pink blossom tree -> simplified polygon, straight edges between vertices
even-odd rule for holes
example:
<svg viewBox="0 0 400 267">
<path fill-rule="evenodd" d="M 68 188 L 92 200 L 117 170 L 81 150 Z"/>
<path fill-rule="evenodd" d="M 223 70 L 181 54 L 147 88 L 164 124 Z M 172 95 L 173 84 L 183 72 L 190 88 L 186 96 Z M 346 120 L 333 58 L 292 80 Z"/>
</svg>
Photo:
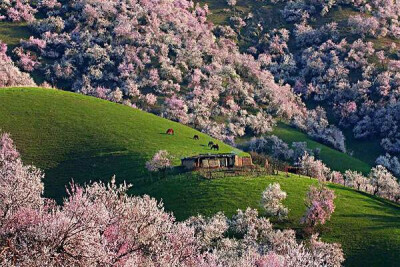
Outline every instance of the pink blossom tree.
<svg viewBox="0 0 400 267">
<path fill-rule="evenodd" d="M 233 7 L 237 4 L 237 0 L 226 0 L 227 5 L 231 7 Z"/>
<path fill-rule="evenodd" d="M 163 210 L 161 205 L 148 196 L 142 197 L 128 197 L 126 193 L 128 185 L 116 186 L 114 179 L 110 184 L 96 183 L 82 188 L 76 185 L 72 185 L 62 207 L 47 207 L 33 210 L 19 209 L 9 220 L 2 224 L 1 231 L 0 247 L 5 251 L 0 261 L 6 265 L 44 266 L 54 266 L 59 264 L 73 266 L 93 266 L 100 262 L 104 264 L 121 266 L 176 265 L 199 265 L 203 260 L 198 254 L 199 244 L 194 236 L 193 230 L 181 223 L 174 223 L 174 218 Z"/>
<path fill-rule="evenodd" d="M 34 49 L 39 52 L 46 48 L 47 43 L 45 42 L 47 41 L 38 38 L 34 38 L 32 35 L 28 40 L 21 40 L 21 43 L 24 48 L 30 48 Z"/>
<path fill-rule="evenodd" d="M 333 191 L 329 189 L 325 186 L 321 184 L 317 186 L 310 186 L 310 188 L 306 195 L 305 204 L 307 206 L 307 210 L 305 214 L 301 219 L 301 223 L 312 229 L 317 225 L 322 225 L 326 223 L 326 221 L 330 219 L 331 215 L 335 209 L 334 201 L 335 195 Z"/>
<path fill-rule="evenodd" d="M 311 249 L 315 256 L 323 258 L 327 261 L 324 263 L 328 266 L 341 266 L 341 265 L 344 260 L 344 256 L 340 244 L 335 243 L 331 244 L 323 242 L 322 242 L 318 238 L 318 234 L 313 234 L 310 239 Z"/>
<path fill-rule="evenodd" d="M 156 104 L 157 100 L 157 98 L 154 94 L 148 93 L 150 94 L 146 94 L 144 97 L 145 102 L 149 105 L 153 105 Z"/>
<path fill-rule="evenodd" d="M 21 72 L 14 64 L 10 57 L 8 57 L 6 53 L 7 51 L 7 45 L 0 41 L 0 87 L 15 86 L 35 86 L 35 84 L 31 77 L 26 73 Z"/>
<path fill-rule="evenodd" d="M 343 176 L 340 172 L 336 171 L 332 171 L 329 176 L 330 176 L 330 181 L 334 183 L 345 185 L 344 177 Z"/>
<path fill-rule="evenodd" d="M 21 47 L 18 47 L 12 51 L 17 55 L 17 56 L 19 59 L 17 62 L 20 68 L 27 72 L 31 72 L 36 69 L 39 65 L 40 64 L 37 60 L 36 56 L 32 54 L 32 53 L 28 51 L 23 51 L 25 50 Z"/>
<path fill-rule="evenodd" d="M 312 156 L 310 156 L 307 152 L 300 158 L 299 163 L 299 165 L 303 174 L 308 176 L 311 177 L 317 178 L 318 180 L 322 182 L 326 181 L 329 176 L 328 175 L 330 174 L 330 170 L 321 160 L 317 160 Z"/>
<path fill-rule="evenodd" d="M 396 179 L 385 167 L 381 165 L 377 165 L 376 167 L 372 168 L 370 173 L 369 176 L 369 180 L 370 184 L 373 188 L 373 194 L 376 195 L 389 199 L 393 200 L 398 193 L 399 195 L 399 189 L 400 187 Z"/>
<path fill-rule="evenodd" d="M 38 10 L 31 5 L 31 1 L 23 0 L 11 0 L 9 1 L 2 1 L 2 3 L 0 3 L 0 17 L 3 12 L 5 18 L 6 18 L 14 22 L 24 21 L 31 22 L 35 20 L 35 19 L 34 15 L 37 11 Z"/>
<path fill-rule="evenodd" d="M 368 36 L 377 37 L 379 34 L 378 30 L 380 25 L 379 26 L 379 21 L 374 17 L 362 17 L 358 15 L 354 16 L 351 16 L 348 20 L 348 24 L 351 29 L 351 32 L 357 34 L 364 36 Z"/>
<path fill-rule="evenodd" d="M 39 0 L 38 5 L 38 7 L 47 9 L 52 10 L 56 8 L 60 8 L 61 7 L 61 3 L 58 2 L 58 0 Z"/>
<path fill-rule="evenodd" d="M 165 102 L 166 106 L 163 113 L 163 114 L 166 118 L 174 120 L 184 124 L 188 124 L 189 118 L 187 114 L 188 110 L 188 108 L 185 102 L 181 99 L 175 96 L 172 97 L 167 99 L 166 100 Z"/>
<path fill-rule="evenodd" d="M 356 171 L 346 170 L 344 177 L 346 186 L 349 186 L 354 188 L 358 190 L 363 190 L 365 191 L 366 186 L 368 183 L 368 179 L 362 175 L 362 173 Z"/>
<path fill-rule="evenodd" d="M 235 6 L 237 2 L 236 0 L 227 0 L 227 4 L 230 6 Z"/>
</svg>

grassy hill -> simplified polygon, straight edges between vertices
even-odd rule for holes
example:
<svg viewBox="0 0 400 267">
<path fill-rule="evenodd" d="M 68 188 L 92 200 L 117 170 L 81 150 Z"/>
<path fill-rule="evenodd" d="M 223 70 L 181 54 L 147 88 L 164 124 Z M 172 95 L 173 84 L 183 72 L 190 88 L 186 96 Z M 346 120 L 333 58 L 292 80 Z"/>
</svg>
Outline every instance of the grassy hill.
<svg viewBox="0 0 400 267">
<path fill-rule="evenodd" d="M 274 129 L 272 133 L 290 145 L 293 142 L 306 142 L 309 149 L 321 148 L 320 159 L 325 163 L 331 168 L 335 170 L 343 172 L 349 169 L 356 170 L 367 174 L 371 168 L 375 159 L 379 154 L 372 160 L 368 160 L 365 156 L 360 159 L 361 153 L 355 157 L 339 151 L 313 140 L 305 134 L 283 123 L 278 123 Z M 356 150 L 358 151 L 363 148 L 366 155 L 373 155 L 371 146 L 367 145 L 361 146 Z M 354 148 L 355 145 L 351 146 L 347 145 L 348 148 Z"/>
<path fill-rule="evenodd" d="M 324 163 L 332 169 L 343 172 L 349 169 L 359 171 L 367 175 L 374 164 L 375 159 L 380 155 L 373 152 L 376 149 L 380 148 L 379 144 L 371 148 L 371 142 L 367 141 L 351 140 L 351 143 L 346 146 L 353 151 L 353 149 L 359 152 L 363 151 L 365 154 L 359 153 L 354 156 L 339 151 L 312 139 L 304 133 L 299 130 L 294 128 L 283 122 L 278 122 L 271 133 L 273 135 L 277 136 L 289 145 L 293 142 L 306 142 L 308 148 L 311 149 L 319 148 L 321 151 L 319 157 Z M 249 136 L 245 136 L 236 141 L 239 143 L 244 143 L 252 138 Z"/>
<path fill-rule="evenodd" d="M 28 27 L 26 22 L 10 22 L 0 21 L 0 40 L 8 45 L 11 49 L 18 45 L 21 39 L 27 39 L 32 35 Z"/>
<path fill-rule="evenodd" d="M 119 182 L 125 180 L 135 185 L 149 182 L 148 174 L 145 168 L 145 162 L 161 149 L 167 150 L 174 158 L 174 162 L 178 164 L 181 157 L 211 152 L 207 145 L 210 140 L 217 141 L 204 134 L 185 126 L 136 109 L 95 98 L 58 90 L 34 88 L 12 88 L 8 89 L 0 89 L 0 130 L 11 133 L 21 154 L 25 163 L 32 163 L 46 171 L 46 195 L 58 199 L 65 194 L 65 185 L 73 178 L 77 183 L 97 179 L 109 179 L 115 173 Z M 218 142 L 221 146 L 219 153 L 228 152 L 243 153 L 236 149 Z M 168 128 L 172 128 L 176 131 L 174 136 L 164 134 Z M 200 140 L 192 140 L 195 134 L 199 135 Z"/>
<path fill-rule="evenodd" d="M 167 209 L 174 212 L 178 219 L 185 219 L 191 215 L 200 214 L 211 215 L 222 209 L 229 216 L 235 213 L 238 208 L 243 209 L 249 207 L 260 208 L 261 193 L 269 183 L 279 182 L 282 188 L 288 195 L 285 203 L 290 209 L 288 222 L 277 225 L 281 227 L 300 228 L 299 221 L 305 211 L 304 198 L 309 186 L 317 183 L 316 180 L 292 175 L 288 178 L 284 175 L 252 178 L 247 177 L 235 177 L 211 180 L 198 179 L 194 177 L 190 178 L 184 176 L 171 178 L 159 181 L 146 188 L 135 189 L 135 192 L 140 193 L 144 192 L 163 200 Z M 340 242 L 344 250 L 346 259 L 345 266 L 396 266 L 400 260 L 400 206 L 364 193 L 337 185 L 332 184 L 328 186 L 333 189 L 337 197 L 335 201 L 336 209 L 330 221 L 320 230 L 323 240 L 331 242 Z"/>
<path fill-rule="evenodd" d="M 276 226 L 298 228 L 299 219 L 305 210 L 303 201 L 307 187 L 316 180 L 292 176 L 288 178 L 283 175 L 254 178 L 236 177 L 213 180 L 203 180 L 191 174 L 174 174 L 165 179 L 154 179 L 145 171 L 144 164 L 158 149 L 166 149 L 175 156 L 175 164 L 183 156 L 209 152 L 206 145 L 211 138 L 190 128 L 129 107 L 82 95 L 57 90 L 34 88 L 10 88 L 0 90 L 0 129 L 11 133 L 26 163 L 32 163 L 44 169 L 46 173 L 45 183 L 47 196 L 59 199 L 64 195 L 64 187 L 72 178 L 77 182 L 81 183 L 96 179 L 109 180 L 111 175 L 116 174 L 118 183 L 125 179 L 134 185 L 131 194 L 149 194 L 164 201 L 167 210 L 172 211 L 180 220 L 199 213 L 209 215 L 221 210 L 231 216 L 237 208 L 258 207 L 262 190 L 271 182 L 280 182 L 284 190 L 288 192 L 287 204 L 291 210 L 288 222 Z M 400 261 L 400 210 L 399 206 L 357 191 L 335 185 L 330 185 L 336 192 L 336 211 L 331 221 L 322 230 L 323 240 L 339 242 L 343 245 L 347 260 L 345 265 L 352 266 L 366 265 L 394 266 Z M 229 146 L 221 144 L 221 152 L 241 152 Z M 165 130 L 172 127 L 177 133 L 173 136 L 164 135 Z M 197 142 L 191 138 L 197 133 L 201 138 Z"/>
<path fill-rule="evenodd" d="M 33 163 L 46 171 L 46 196 L 60 199 L 65 193 L 64 187 L 72 178 L 79 183 L 100 179 L 109 180 L 111 175 L 116 174 L 118 183 L 125 180 L 135 185 L 131 193 L 140 194 L 149 194 L 164 201 L 167 210 L 172 211 L 181 220 L 198 213 L 209 215 L 221 210 L 230 216 L 239 208 L 243 209 L 249 206 L 258 208 L 262 190 L 271 182 L 279 182 L 288 195 L 286 203 L 290 209 L 289 221 L 276 226 L 299 228 L 299 219 L 305 210 L 303 199 L 308 186 L 315 180 L 292 176 L 288 178 L 283 175 L 254 178 L 244 177 L 227 178 L 209 181 L 190 175 L 172 175 L 166 179 L 160 180 L 146 172 L 144 164 L 158 149 L 165 149 L 175 156 L 175 164 L 179 162 L 180 157 L 209 152 L 206 145 L 210 138 L 192 129 L 138 110 L 86 96 L 48 89 L 18 88 L 0 89 L 0 129 L 11 133 L 26 163 Z M 325 241 L 340 242 L 343 246 L 347 259 L 346 266 L 397 266 L 400 261 L 400 210 L 399 206 L 357 191 L 330 184 L 337 196 L 335 212 L 331 220 L 322 230 L 322 236 Z M 321 159 L 332 168 L 341 171 L 351 168 L 367 173 L 380 150 L 378 142 L 353 140 L 350 133 L 346 133 L 348 148 L 354 152 L 354 157 L 339 152 L 312 140 L 304 134 L 284 124 L 278 124 L 273 133 L 287 142 L 305 141 L 310 148 L 321 147 Z M 235 8 L 228 8 L 225 0 L 203 0 L 208 3 L 212 12 L 209 18 L 216 24 L 228 24 L 230 16 L 236 13 L 246 14 L 250 11 L 265 19 L 272 28 L 284 26 L 290 28 L 280 15 L 281 5 L 269 5 L 262 1 L 239 0 Z M 31 35 L 26 23 L 0 22 L 0 39 L 10 45 L 11 50 L 22 39 L 26 39 Z M 311 25 L 317 26 L 330 21 L 338 21 L 340 34 L 349 35 L 344 23 L 353 10 L 335 8 L 328 16 L 316 19 Z M 376 48 L 387 47 L 393 40 L 386 38 L 372 39 Z M 241 152 L 223 144 L 220 152 Z M 172 127 L 177 131 L 175 136 L 164 135 L 165 130 Z M 238 40 L 244 51 L 247 47 L 245 40 Z M 34 77 L 39 83 L 42 79 L 35 71 Z M 200 135 L 200 141 L 192 140 L 194 134 Z M 291 40 L 289 46 L 294 47 Z"/>
</svg>

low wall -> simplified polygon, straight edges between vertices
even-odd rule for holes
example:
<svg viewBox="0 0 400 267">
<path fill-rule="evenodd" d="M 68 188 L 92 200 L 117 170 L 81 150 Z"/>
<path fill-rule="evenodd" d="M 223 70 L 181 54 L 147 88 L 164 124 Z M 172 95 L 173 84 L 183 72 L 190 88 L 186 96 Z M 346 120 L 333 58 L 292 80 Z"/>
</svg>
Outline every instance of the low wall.
<svg viewBox="0 0 400 267">
<path fill-rule="evenodd" d="M 252 158 L 250 157 L 243 157 L 242 160 L 242 166 L 252 166 L 253 164 L 252 162 Z"/>
</svg>

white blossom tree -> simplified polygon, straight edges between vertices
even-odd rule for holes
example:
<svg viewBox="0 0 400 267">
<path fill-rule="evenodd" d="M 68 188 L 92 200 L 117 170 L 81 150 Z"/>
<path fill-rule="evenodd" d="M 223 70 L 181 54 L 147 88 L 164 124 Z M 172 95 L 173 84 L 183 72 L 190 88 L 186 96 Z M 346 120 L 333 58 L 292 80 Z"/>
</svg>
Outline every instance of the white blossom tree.
<svg viewBox="0 0 400 267">
<path fill-rule="evenodd" d="M 279 220 L 283 220 L 283 219 L 287 218 L 288 212 L 289 212 L 288 208 L 283 205 L 282 201 L 286 199 L 287 195 L 286 192 L 282 191 L 279 183 L 272 183 L 274 184 L 269 184 L 269 185 L 262 193 L 261 203 L 267 214 L 267 215 L 275 217 Z"/>
<path fill-rule="evenodd" d="M 369 176 L 369 181 L 370 183 L 373 188 L 373 194 L 376 195 L 389 199 L 393 200 L 395 196 L 399 193 L 399 185 L 396 179 L 386 168 L 381 165 L 377 165 L 376 167 L 372 168 L 370 173 Z"/>
<path fill-rule="evenodd" d="M 0 220 L 6 220 L 21 208 L 29 210 L 30 209 L 36 209 L 43 205 L 42 193 L 44 188 L 43 185 L 42 180 L 44 176 L 42 172 L 33 166 L 25 165 L 22 162 L 12 140 L 9 135 L 9 134 L 5 133 L 0 136 L 0 216 Z"/>
<path fill-rule="evenodd" d="M 368 179 L 359 172 L 350 170 L 346 170 L 344 174 L 345 184 L 347 186 L 352 187 L 358 190 L 366 190 L 366 186 L 368 183 Z"/>
<path fill-rule="evenodd" d="M 149 171 L 154 172 L 161 172 L 165 175 L 166 170 L 171 167 L 172 163 L 172 158 L 168 151 L 164 150 L 159 150 L 153 157 L 152 159 L 146 162 L 146 167 Z"/>
</svg>

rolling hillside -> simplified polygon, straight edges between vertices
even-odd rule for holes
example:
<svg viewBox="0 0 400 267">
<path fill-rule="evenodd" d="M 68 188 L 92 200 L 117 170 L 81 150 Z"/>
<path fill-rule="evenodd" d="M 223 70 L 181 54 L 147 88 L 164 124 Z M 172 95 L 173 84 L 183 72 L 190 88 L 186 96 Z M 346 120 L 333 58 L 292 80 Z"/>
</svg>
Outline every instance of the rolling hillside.
<svg viewBox="0 0 400 267">
<path fill-rule="evenodd" d="M 317 147 L 321 149 L 321 159 L 331 168 L 340 171 L 344 171 L 350 169 L 360 171 L 366 174 L 375 163 L 375 159 L 380 155 L 384 154 L 383 150 L 379 144 L 379 140 L 359 140 L 354 138 L 351 130 L 344 130 L 348 151 L 351 151 L 353 156 L 342 153 L 330 147 L 313 140 L 303 133 L 280 122 L 275 128 L 273 133 L 286 142 L 307 142 L 308 147 L 313 149 Z M 280 11 L 284 5 L 282 4 L 269 4 L 264 2 L 244 0 L 239 0 L 234 9 L 229 7 L 225 0 L 219 0 L 213 1 L 203 0 L 198 2 L 202 4 L 208 4 L 211 12 L 208 18 L 216 25 L 225 25 L 229 24 L 229 17 L 233 15 L 241 15 L 253 12 L 258 14 L 274 27 L 287 27 L 291 29 L 291 25 L 286 23 L 281 16 Z M 21 39 L 28 39 L 33 33 L 24 22 L 18 23 L 0 22 L 0 40 L 6 43 L 10 46 L 9 53 L 18 44 Z M 335 8 L 326 16 L 316 22 L 317 24 L 324 22 L 338 21 L 341 26 L 344 22 L 352 13 L 347 9 L 339 9 Z M 38 85 L 44 81 L 42 71 L 33 71 L 32 76 Z M 244 40 L 239 40 L 239 44 L 245 48 Z M 346 31 L 342 30 L 341 34 L 350 34 Z"/>
<path fill-rule="evenodd" d="M 359 147 L 355 144 L 351 145 L 347 141 L 347 146 L 350 150 L 352 148 L 355 150 L 364 152 L 364 154 L 358 152 L 355 156 L 351 156 L 320 143 L 312 139 L 302 132 L 283 123 L 278 123 L 272 133 L 290 145 L 293 142 L 307 142 L 307 147 L 311 149 L 320 148 L 321 150 L 320 156 L 321 160 L 331 168 L 335 170 L 343 172 L 349 169 L 356 170 L 368 174 L 372 166 L 374 166 L 374 162 L 377 156 L 372 150 L 370 142 L 364 142 L 364 147 L 359 140 L 351 140 L 354 142 L 360 143 Z"/>
<path fill-rule="evenodd" d="M 180 157 L 209 151 L 206 145 L 210 138 L 190 128 L 135 109 L 90 97 L 56 90 L 35 88 L 10 88 L 0 90 L 0 128 L 4 131 L 10 132 L 26 163 L 32 163 L 44 169 L 46 173 L 46 196 L 60 199 L 65 193 L 64 187 L 72 178 L 77 182 L 81 183 L 96 179 L 109 180 L 111 175 L 116 174 L 118 182 L 126 180 L 134 185 L 131 192 L 135 194 L 149 194 L 164 202 L 167 210 L 171 211 L 181 220 L 198 213 L 209 215 L 221 210 L 231 216 L 236 209 L 250 206 L 258 208 L 262 190 L 270 183 L 277 181 L 288 194 L 286 203 L 290 209 L 289 221 L 276 226 L 299 228 L 298 222 L 305 209 L 303 202 L 306 190 L 316 180 L 292 176 L 288 178 L 283 175 L 254 178 L 238 177 L 207 181 L 190 174 L 174 174 L 165 179 L 160 180 L 150 176 L 144 168 L 144 164 L 158 149 L 166 149 L 174 155 L 177 163 Z M 337 198 L 335 202 L 337 207 L 332 220 L 322 230 L 322 238 L 327 241 L 341 242 L 347 259 L 346 266 L 366 265 L 371 266 L 394 266 L 400 261 L 400 206 L 388 202 L 354 190 L 335 185 L 330 185 L 335 191 Z M 175 137 L 164 135 L 165 130 L 171 127 L 176 131 Z M 221 152 L 241 152 L 223 144 Z M 192 139 L 194 134 L 200 135 L 200 142 Z"/>
<path fill-rule="evenodd" d="M 200 0 L 199 3 L 208 5 L 210 12 L 208 19 L 216 25 L 229 25 L 234 28 L 234 23 L 229 19 L 233 16 L 240 17 L 245 20 L 246 24 L 252 25 L 255 21 L 262 26 L 262 30 L 254 31 L 253 35 L 246 32 L 252 30 L 255 26 L 243 27 L 238 31 L 238 44 L 242 52 L 248 52 L 248 48 L 252 46 L 264 46 L 257 42 L 260 38 L 267 38 L 262 34 L 271 30 L 284 28 L 289 31 L 288 48 L 295 58 L 301 58 L 302 52 L 307 48 L 312 48 L 311 43 L 305 47 L 299 46 L 296 42 L 296 29 L 295 24 L 300 22 L 290 22 L 285 19 L 283 14 L 287 2 L 298 3 L 295 1 L 262 1 L 238 0 L 234 6 L 229 6 L 225 0 Z M 339 126 L 345 135 L 347 151 L 351 154 L 353 158 L 346 155 L 338 156 L 340 152 L 331 149 L 327 146 L 319 144 L 300 132 L 283 124 L 278 125 L 273 133 L 286 142 L 301 141 L 306 141 L 310 147 L 321 147 L 321 157 L 331 168 L 343 171 L 350 166 L 354 169 L 364 172 L 368 172 L 371 167 L 375 165 L 375 161 L 380 155 L 384 155 L 385 151 L 380 144 L 380 139 L 376 137 L 371 137 L 364 139 L 358 139 L 354 138 L 353 127 L 345 128 L 339 125 L 339 120 L 334 114 L 330 101 L 315 101 L 311 99 L 304 99 L 306 106 L 311 109 L 321 106 L 327 111 L 327 116 L 331 124 Z M 318 12 L 312 14 L 308 24 L 316 29 L 328 23 L 337 23 L 337 35 L 338 39 L 345 38 L 349 43 L 363 37 L 354 33 L 349 25 L 347 20 L 351 17 L 357 15 L 367 18 L 374 12 L 362 13 L 350 4 L 341 4 L 335 5 L 341 1 L 332 1 L 333 6 L 325 16 L 321 16 Z M 364 40 L 372 43 L 374 49 L 379 50 L 388 50 L 392 44 L 399 45 L 399 40 L 389 36 L 378 36 L 373 38 L 369 37 Z M 356 81 L 361 80 L 361 77 L 355 73 L 350 74 L 350 81 Z M 376 57 L 372 57 L 368 59 L 371 64 L 378 64 Z M 305 67 L 303 65 L 298 65 L 297 74 Z M 309 3 L 317 3 L 314 1 L 303 1 Z M 250 17 L 257 18 L 253 21 L 248 18 Z"/>
<path fill-rule="evenodd" d="M 203 179 L 195 173 L 183 173 L 177 168 L 170 171 L 166 177 L 146 171 L 145 162 L 162 148 L 174 156 L 174 164 L 178 165 L 182 157 L 211 152 L 207 145 L 210 140 L 217 141 L 191 128 L 136 109 L 95 98 L 58 90 L 39 88 L 0 88 L 0 132 L 10 132 L 25 164 L 34 164 L 45 171 L 45 196 L 60 201 L 65 195 L 65 188 L 71 180 L 81 184 L 96 180 L 108 181 L 115 173 L 118 183 L 126 181 L 134 186 L 128 193 L 136 195 L 148 194 L 163 202 L 166 210 L 173 213 L 179 221 L 198 214 L 209 216 L 221 210 L 230 217 L 237 209 L 258 208 L 263 216 L 260 204 L 261 193 L 270 183 L 279 182 L 288 195 L 284 203 L 290 210 L 288 219 L 282 223 L 273 221 L 276 228 L 295 228 L 300 239 L 303 235 L 299 221 L 305 210 L 304 197 L 310 185 L 317 184 L 316 180 L 301 176 L 280 174 L 261 177 L 233 177 L 210 180 Z M 237 44 L 240 52 L 253 55 L 257 58 L 262 53 L 272 56 L 263 68 L 274 72 L 276 82 L 288 82 L 294 88 L 297 81 L 304 82 L 304 91 L 314 78 L 317 85 L 326 86 L 333 95 L 323 100 L 303 99 L 308 108 L 325 107 L 329 123 L 339 126 L 340 117 L 333 109 L 352 101 L 356 104 L 359 119 L 367 113 L 362 112 L 365 99 L 376 100 L 377 105 L 390 105 L 386 98 L 378 94 L 381 83 L 376 81 L 377 74 L 388 71 L 392 61 L 398 64 L 393 73 L 391 89 L 398 91 L 397 74 L 400 70 L 400 28 L 397 15 L 386 20 L 388 33 L 373 36 L 370 31 L 361 34 L 354 30 L 347 19 L 357 15 L 361 16 L 360 28 L 375 11 L 362 12 L 351 2 L 371 3 L 383 1 L 292 1 L 296 4 L 307 2 L 334 5 L 325 16 L 313 11 L 302 16 L 309 28 L 300 28 L 297 41 L 297 21 L 284 20 L 286 1 L 237 0 L 231 7 L 226 0 L 195 0 L 195 2 L 209 5 L 208 21 L 218 25 L 230 25 L 238 35 L 216 29 L 210 40 L 221 34 Z M 337 184 L 328 184 L 335 192 L 336 209 L 329 223 L 317 229 L 324 241 L 341 243 L 346 259 L 345 266 L 400 266 L 400 205 Z M 90 57 L 92 48 L 99 45 L 105 56 L 96 58 L 102 53 L 97 52 L 91 65 L 95 69 L 109 60 L 113 64 L 97 69 L 104 79 L 92 79 L 92 86 L 102 86 L 122 80 L 121 72 L 113 73 L 130 54 L 121 53 L 119 48 L 139 41 L 124 41 L 113 27 L 100 28 L 101 23 L 73 24 L 86 20 L 85 13 L 65 8 L 69 2 L 63 2 L 65 12 L 53 13 L 65 19 L 65 30 L 54 30 L 54 37 L 48 37 L 48 49 L 24 48 L 39 56 L 42 66 L 30 74 L 38 85 L 45 80 L 44 72 L 55 67 L 50 63 L 55 62 L 51 52 L 69 51 L 71 39 L 80 54 L 75 57 L 61 55 L 56 60 L 73 65 L 76 75 L 57 80 L 59 75 L 46 74 L 48 81 L 68 91 L 74 81 L 79 81 L 80 74 L 85 74 L 87 63 L 78 63 L 80 58 Z M 354 138 L 353 125 L 343 128 L 348 154 L 340 152 L 314 140 L 300 131 L 280 121 L 271 133 L 288 143 L 304 141 L 310 149 L 321 148 L 320 158 L 331 168 L 343 172 L 349 168 L 367 174 L 378 156 L 386 153 L 380 144 L 381 138 L 373 135 L 360 139 Z M 24 22 L 0 22 L 0 40 L 9 46 L 7 54 L 17 60 L 18 56 L 13 49 L 21 45 L 20 40 L 26 40 L 32 35 L 39 38 L 38 30 Z M 175 64 L 175 58 L 189 54 L 200 60 L 199 69 L 225 51 L 198 56 L 185 46 L 178 50 L 176 43 L 195 40 L 195 44 L 209 44 L 200 39 L 207 31 L 195 38 L 191 35 L 175 34 L 172 39 L 166 38 L 165 47 L 172 48 L 167 58 Z M 344 37 L 348 43 L 331 50 L 337 54 L 331 62 L 328 52 L 320 47 L 325 38 L 339 41 Z M 350 46 L 358 39 L 370 43 L 376 51 L 367 56 L 367 46 L 354 46 L 361 56 L 352 60 Z M 321 70 L 319 75 L 313 66 L 318 60 L 334 71 L 339 63 L 347 68 L 340 68 L 325 80 L 316 78 L 330 73 Z M 174 11 L 167 21 L 162 19 L 160 25 L 173 25 L 168 30 L 173 32 L 177 25 L 172 18 L 185 22 L 187 18 Z M 208 28 L 207 24 L 191 29 L 193 23 L 182 26 L 182 32 L 195 34 L 198 30 Z M 221 148 L 220 153 L 246 153 L 218 141 Z M 325 35 L 326 28 L 319 28 L 330 23 L 337 24 L 337 33 Z M 145 69 L 161 70 L 159 61 L 144 62 Z M 104 19 L 107 23 L 119 25 L 118 18 L 126 15 L 120 10 L 113 19 Z M 232 77 L 243 77 L 243 82 L 253 81 L 245 73 L 252 73 L 246 70 L 242 73 L 237 71 Z M 223 79 L 224 88 L 234 87 L 240 80 Z M 280 27 L 289 30 L 287 39 L 280 34 L 269 32 Z M 354 86 L 360 81 L 371 82 L 370 91 Z M 314 48 L 315 62 L 307 61 L 310 57 L 304 50 Z M 180 84 L 184 93 L 191 76 L 186 76 Z M 157 27 L 142 32 L 168 32 L 165 27 Z M 121 44 L 117 50 L 106 50 L 112 41 Z M 337 90 L 339 86 L 344 80 L 350 84 L 347 90 Z M 229 53 L 223 66 L 230 67 L 229 60 L 236 53 Z M 169 127 L 176 131 L 174 136 L 164 134 Z M 72 30 L 82 32 L 82 44 Z M 306 11 L 306 7 L 297 7 L 288 12 Z M 397 113 L 392 113 L 398 124 L 385 132 L 400 126 Z M 371 125 L 381 121 L 378 117 L 371 117 Z M 155 8 L 161 16 L 168 8 Z M 156 47 L 154 43 L 165 38 L 154 38 L 149 44 Z M 177 72 L 184 68 L 181 61 L 176 67 Z M 143 95 L 149 93 L 146 84 L 142 89 Z M 340 73 L 346 78 L 334 82 Z M 379 60 L 377 51 L 383 52 L 383 59 Z M 366 71 L 374 64 L 377 71 Z M 390 36 L 391 31 L 397 32 L 398 37 Z M 222 99 L 215 106 L 219 107 L 226 100 Z M 373 126 L 381 130 L 384 123 Z M 39 13 L 38 20 L 48 16 Z M 193 135 L 199 135 L 201 140 L 194 140 Z M 146 77 L 143 70 L 138 77 Z M 161 80 L 175 78 L 161 76 Z M 252 137 L 246 135 L 240 142 Z M 59 45 L 62 39 L 67 45 Z M 219 96 L 225 91 L 216 91 Z M 224 117 L 213 119 L 224 121 Z M 378 108 L 370 114 L 377 114 Z M 343 72 L 349 71 L 348 78 Z"/>
<path fill-rule="evenodd" d="M 174 157 L 175 163 L 179 163 L 181 157 L 211 152 L 207 146 L 208 142 L 213 139 L 193 129 L 139 110 L 95 98 L 57 90 L 33 88 L 0 89 L 0 130 L 10 133 L 22 155 L 24 163 L 32 163 L 46 171 L 46 196 L 59 199 L 64 195 L 65 187 L 72 178 L 78 183 L 97 179 L 109 179 L 114 173 L 120 182 L 124 180 L 135 185 L 142 184 L 149 181 L 148 174 L 145 168 L 145 162 L 161 149 L 167 150 Z M 243 153 L 218 141 L 221 146 L 219 152 L 230 152 Z M 168 128 L 172 128 L 176 131 L 174 136 L 164 134 Z M 199 135 L 200 140 L 192 140 L 195 134 Z"/>
<path fill-rule="evenodd" d="M 290 209 L 288 222 L 278 227 L 289 227 L 295 229 L 301 228 L 299 221 L 305 210 L 304 199 L 306 192 L 311 184 L 316 184 L 316 180 L 299 177 L 293 175 L 288 178 L 284 175 L 252 178 L 246 177 L 233 177 L 208 181 L 203 179 L 189 178 L 184 176 L 156 182 L 146 189 L 142 188 L 135 192 L 144 192 L 163 200 L 167 209 L 174 212 L 178 219 L 184 219 L 195 214 L 211 215 L 222 209 L 229 216 L 234 214 L 238 208 L 243 209 L 249 207 L 260 208 L 261 193 L 270 183 L 279 182 L 283 190 L 287 192 L 288 196 L 284 203 Z M 334 190 L 337 197 L 335 201 L 336 208 L 331 220 L 320 230 L 323 240 L 331 242 L 338 242 L 342 244 L 346 259 L 345 266 L 396 266 L 400 259 L 400 206 L 370 195 L 337 185 L 333 184 L 328 186 Z"/>
<path fill-rule="evenodd" d="M 353 156 L 339 151 L 312 139 L 306 134 L 283 122 L 278 122 L 270 134 L 278 137 L 290 146 L 294 142 L 305 142 L 310 150 L 311 149 L 319 148 L 321 150 L 319 157 L 324 163 L 332 169 L 337 171 L 344 172 L 349 169 L 358 171 L 367 175 L 374 164 L 375 159 L 380 155 L 374 152 L 374 149 L 379 150 L 379 144 L 375 144 L 369 141 L 352 140 L 352 143 L 346 146 L 352 151 L 356 150 L 358 152 Z M 250 135 L 237 139 L 237 143 L 240 144 L 244 143 L 252 138 Z"/>
</svg>

